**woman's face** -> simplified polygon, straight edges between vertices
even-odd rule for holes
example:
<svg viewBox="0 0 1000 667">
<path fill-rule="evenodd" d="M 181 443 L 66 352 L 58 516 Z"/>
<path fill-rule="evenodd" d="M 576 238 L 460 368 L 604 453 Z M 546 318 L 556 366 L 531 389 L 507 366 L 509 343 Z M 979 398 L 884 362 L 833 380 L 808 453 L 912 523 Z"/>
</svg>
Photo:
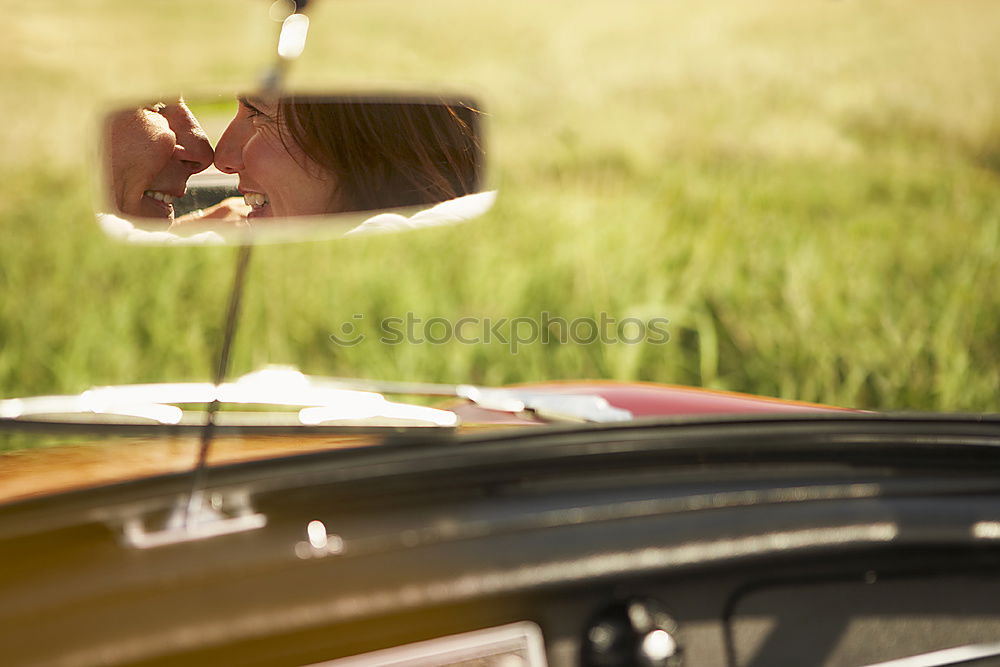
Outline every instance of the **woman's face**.
<svg viewBox="0 0 1000 667">
<path fill-rule="evenodd" d="M 174 218 L 173 200 L 185 194 L 188 177 L 205 169 L 213 162 L 213 151 L 205 133 L 182 100 L 169 103 L 161 103 L 116 114 L 109 121 L 111 183 L 111 195 L 118 211 L 124 215 L 168 219 Z"/>
<path fill-rule="evenodd" d="M 326 214 L 336 210 L 336 189 L 334 179 L 317 164 L 306 156 L 279 124 L 277 101 L 271 102 L 256 98 L 240 98 L 238 111 L 216 146 L 215 165 L 222 172 L 239 174 L 239 188 L 251 210 L 248 218 L 279 217 Z"/>
</svg>

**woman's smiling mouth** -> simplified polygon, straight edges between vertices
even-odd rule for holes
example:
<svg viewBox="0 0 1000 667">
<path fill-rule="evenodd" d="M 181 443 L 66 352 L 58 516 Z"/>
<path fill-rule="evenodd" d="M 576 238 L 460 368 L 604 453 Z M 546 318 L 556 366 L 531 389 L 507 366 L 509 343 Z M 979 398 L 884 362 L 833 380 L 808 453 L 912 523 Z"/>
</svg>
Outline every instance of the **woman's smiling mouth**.
<svg viewBox="0 0 1000 667">
<path fill-rule="evenodd" d="M 245 203 L 252 209 L 247 217 L 263 217 L 270 215 L 269 206 L 269 199 L 265 194 L 257 192 L 244 192 L 243 194 Z"/>
</svg>

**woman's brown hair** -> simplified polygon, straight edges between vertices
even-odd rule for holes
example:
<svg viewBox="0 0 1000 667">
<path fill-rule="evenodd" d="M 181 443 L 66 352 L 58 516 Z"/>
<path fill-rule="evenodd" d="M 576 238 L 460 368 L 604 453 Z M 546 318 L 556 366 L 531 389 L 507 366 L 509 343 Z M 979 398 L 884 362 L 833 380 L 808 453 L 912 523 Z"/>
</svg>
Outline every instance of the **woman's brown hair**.
<svg viewBox="0 0 1000 667">
<path fill-rule="evenodd" d="M 480 191 L 484 156 L 479 131 L 481 113 L 471 104 L 453 102 L 364 99 L 330 101 L 291 97 L 282 100 L 279 107 L 282 124 L 294 142 L 309 158 L 332 176 L 336 183 L 338 211 L 369 210 L 415 205 L 428 205 Z"/>
</svg>

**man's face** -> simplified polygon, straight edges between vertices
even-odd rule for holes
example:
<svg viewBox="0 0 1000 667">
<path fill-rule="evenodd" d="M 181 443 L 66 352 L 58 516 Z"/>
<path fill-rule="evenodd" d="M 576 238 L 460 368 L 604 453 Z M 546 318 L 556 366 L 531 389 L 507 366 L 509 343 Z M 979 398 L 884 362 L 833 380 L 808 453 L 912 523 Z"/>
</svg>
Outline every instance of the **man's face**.
<svg viewBox="0 0 1000 667">
<path fill-rule="evenodd" d="M 125 215 L 170 220 L 174 218 L 173 200 L 184 195 L 188 177 L 205 169 L 213 162 L 213 151 L 205 133 L 182 100 L 168 103 L 160 103 L 118 113 L 110 117 L 108 126 L 110 153 L 111 197 L 119 213 Z"/>
</svg>

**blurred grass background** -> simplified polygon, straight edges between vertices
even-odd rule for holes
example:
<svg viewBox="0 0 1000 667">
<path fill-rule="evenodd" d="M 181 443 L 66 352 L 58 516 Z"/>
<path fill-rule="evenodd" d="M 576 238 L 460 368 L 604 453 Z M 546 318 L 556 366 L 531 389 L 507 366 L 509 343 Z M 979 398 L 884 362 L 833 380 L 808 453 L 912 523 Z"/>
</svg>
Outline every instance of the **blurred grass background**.
<svg viewBox="0 0 1000 667">
<path fill-rule="evenodd" d="M 475 91 L 489 112 L 492 176 L 502 192 L 494 211 L 474 224 L 414 234 L 331 243 L 257 248 L 232 367 L 237 375 L 268 363 L 292 363 L 309 373 L 496 384 L 559 378 L 601 377 L 686 384 L 868 408 L 996 411 L 1000 372 L 1000 82 L 1000 5 L 993 0 L 894 0 L 600 1 L 316 0 L 309 46 L 292 79 L 303 87 L 353 89 L 378 83 Z M 103 239 L 91 217 L 97 119 L 116 100 L 184 91 L 249 88 L 269 59 L 277 26 L 267 19 L 268 0 L 3 1 L 1 108 L 6 109 L 0 165 L 0 396 L 79 391 L 95 384 L 209 378 L 236 252 L 227 248 L 132 248 Z M 525 345 L 513 356 L 506 344 L 379 345 L 376 322 L 410 312 L 421 318 L 577 316 L 667 317 L 671 339 L 666 345 Z M 360 313 L 364 344 L 337 347 L 328 336 Z"/>
</svg>

